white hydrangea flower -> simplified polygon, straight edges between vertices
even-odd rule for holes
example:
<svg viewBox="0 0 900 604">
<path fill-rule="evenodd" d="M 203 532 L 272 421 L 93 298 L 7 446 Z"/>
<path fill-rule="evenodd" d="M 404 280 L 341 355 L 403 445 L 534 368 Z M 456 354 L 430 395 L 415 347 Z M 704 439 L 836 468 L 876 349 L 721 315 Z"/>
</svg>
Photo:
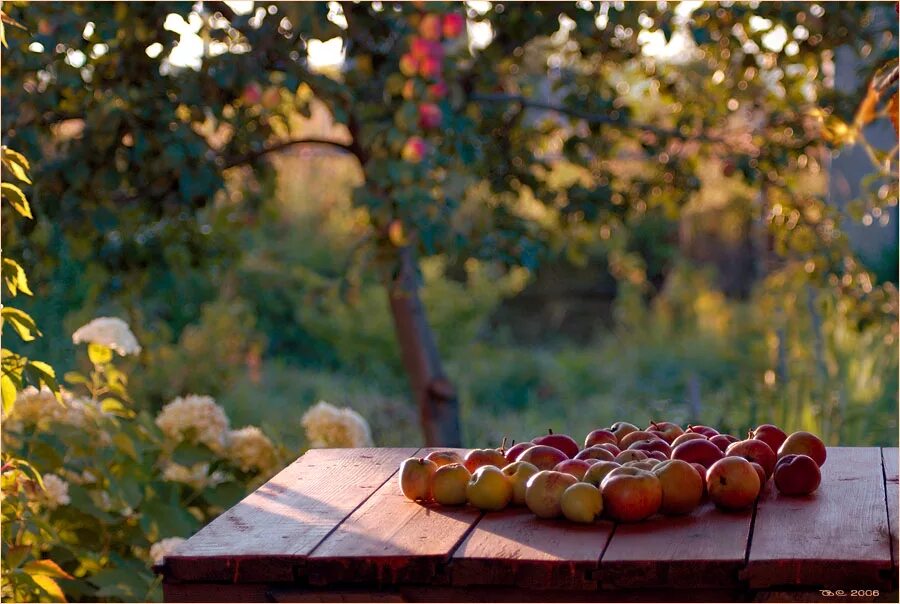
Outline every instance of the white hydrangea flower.
<svg viewBox="0 0 900 604">
<path fill-rule="evenodd" d="M 185 539 L 178 537 L 164 538 L 150 547 L 150 555 L 154 563 L 161 563 L 166 556 L 174 554 L 179 546 L 186 541 Z"/>
<path fill-rule="evenodd" d="M 70 501 L 68 491 L 69 487 L 68 483 L 58 476 L 54 474 L 47 474 L 42 477 L 44 489 L 44 495 L 47 506 L 51 509 L 55 509 L 60 505 L 67 505 Z"/>
<path fill-rule="evenodd" d="M 187 484 L 198 490 L 210 486 L 215 486 L 225 481 L 226 477 L 224 473 L 220 471 L 216 471 L 208 475 L 210 466 L 206 463 L 198 463 L 191 466 L 186 466 L 172 462 L 169 462 L 163 469 L 162 475 L 165 480 Z"/>
<path fill-rule="evenodd" d="M 140 353 L 141 347 L 127 323 L 121 319 L 114 317 L 100 317 L 91 321 L 74 332 L 72 339 L 74 344 L 90 343 L 103 345 L 123 356 Z"/>
<path fill-rule="evenodd" d="M 215 452 L 220 453 L 224 450 L 225 441 L 229 425 L 228 419 L 223 409 L 217 405 L 214 399 L 208 396 L 189 395 L 184 397 L 178 397 L 163 407 L 156 419 L 156 424 L 167 437 L 176 441 L 181 441 L 185 439 L 189 430 L 194 429 L 196 442 L 203 443 Z"/>
<path fill-rule="evenodd" d="M 228 432 L 228 458 L 244 471 L 255 469 L 262 471 L 266 471 L 272 468 L 276 462 L 276 452 L 273 443 L 257 426 L 248 426 L 239 430 Z"/>
<path fill-rule="evenodd" d="M 349 408 L 338 408 L 324 401 L 320 401 L 304 414 L 301 421 L 312 447 L 363 447 L 372 446 L 371 432 L 367 421 L 355 411 Z"/>
<path fill-rule="evenodd" d="M 53 392 L 45 386 L 39 390 L 33 386 L 28 386 L 17 394 L 11 414 L 9 418 L 25 424 L 37 424 L 43 420 L 50 421 L 61 421 L 66 415 L 66 407 L 57 400 Z"/>
</svg>

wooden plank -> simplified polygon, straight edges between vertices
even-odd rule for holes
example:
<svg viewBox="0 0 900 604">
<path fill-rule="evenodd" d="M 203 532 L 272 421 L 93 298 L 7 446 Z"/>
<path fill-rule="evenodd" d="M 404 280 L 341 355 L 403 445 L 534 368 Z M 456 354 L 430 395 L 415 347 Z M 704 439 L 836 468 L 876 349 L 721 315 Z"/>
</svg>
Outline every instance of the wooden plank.
<svg viewBox="0 0 900 604">
<path fill-rule="evenodd" d="M 202 529 L 179 548 L 177 555 L 166 557 L 162 572 L 168 581 L 229 581 L 234 582 L 293 581 L 295 566 L 352 512 L 397 471 L 400 462 L 416 452 L 415 448 L 393 449 L 362 448 L 310 450 L 264 485 Z"/>
<path fill-rule="evenodd" d="M 746 568 L 741 575 L 753 589 L 778 586 L 806 586 L 848 590 L 852 588 L 874 588 L 884 585 L 882 571 L 891 567 L 890 540 L 886 510 L 880 449 L 876 448 L 835 447 L 828 450 L 828 460 L 822 468 L 822 482 L 817 492 L 805 497 L 781 496 L 776 489 L 770 489 L 758 503 Z"/>
<path fill-rule="evenodd" d="M 268 602 L 267 592 L 270 587 L 264 583 L 233 584 L 229 583 L 172 583 L 164 581 L 162 585 L 165 602 L 208 602 L 212 603 L 225 602 Z"/>
<path fill-rule="evenodd" d="M 451 580 L 454 585 L 515 585 L 529 589 L 595 589 L 597 584 L 592 575 L 614 527 L 611 522 L 604 521 L 591 525 L 578 525 L 562 520 L 540 520 L 525 508 L 510 508 L 504 511 L 485 514 L 454 554 L 450 567 Z"/>
<path fill-rule="evenodd" d="M 655 516 L 640 523 L 618 525 L 600 562 L 598 577 L 603 588 L 697 587 L 726 588 L 739 585 L 738 574 L 744 563 L 752 518 L 752 510 L 732 513 L 720 511 L 708 500 L 690 514 L 683 516 Z"/>
<path fill-rule="evenodd" d="M 898 488 L 898 452 L 898 448 L 882 448 L 882 455 L 883 467 L 885 482 L 885 493 L 891 539 L 891 551 L 893 567 L 892 579 L 895 589 L 897 585 L 898 559 L 898 523 L 900 519 L 898 515 L 898 500 L 900 500 L 900 492 Z"/>
<path fill-rule="evenodd" d="M 440 506 L 435 504 L 425 505 L 407 500 L 400 491 L 396 479 L 391 479 L 383 485 L 312 552 L 305 562 L 302 572 L 312 585 L 325 585 L 333 583 L 367 583 L 373 585 L 404 583 L 423 583 L 434 584 L 442 580 L 442 570 L 457 546 L 481 516 L 481 512 L 469 506 Z M 467 450 L 457 449 L 464 454 Z"/>
</svg>

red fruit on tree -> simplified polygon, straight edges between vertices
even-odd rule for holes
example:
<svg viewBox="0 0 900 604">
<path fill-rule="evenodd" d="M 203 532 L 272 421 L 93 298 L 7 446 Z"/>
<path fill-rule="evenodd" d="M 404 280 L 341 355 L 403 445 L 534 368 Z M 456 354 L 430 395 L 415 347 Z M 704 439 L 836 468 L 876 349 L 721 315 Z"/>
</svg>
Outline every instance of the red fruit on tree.
<svg viewBox="0 0 900 604">
<path fill-rule="evenodd" d="M 399 60 L 399 70 L 404 76 L 411 77 L 415 76 L 420 71 L 420 60 L 411 54 L 408 53 L 401 56 Z"/>
<path fill-rule="evenodd" d="M 453 13 L 444 15 L 442 23 L 442 30 L 444 37 L 450 39 L 455 38 L 463 32 L 465 25 L 465 19 L 462 14 L 456 13 Z"/>
<path fill-rule="evenodd" d="M 419 74 L 424 78 L 431 80 L 439 80 L 441 73 L 441 61 L 438 57 L 431 56 L 423 57 L 419 64 Z"/>
<path fill-rule="evenodd" d="M 418 122 L 420 127 L 427 130 L 440 127 L 442 120 L 442 111 L 436 104 L 430 103 L 422 103 L 418 109 L 419 115 Z"/>
<path fill-rule="evenodd" d="M 427 95 L 430 99 L 438 101 L 444 99 L 447 95 L 448 90 L 446 84 L 442 81 L 440 81 L 435 83 L 428 86 L 426 90 Z"/>
<path fill-rule="evenodd" d="M 440 39 L 442 32 L 442 21 L 440 16 L 435 14 L 426 14 L 421 19 L 419 25 L 419 33 L 425 40 L 436 41 Z"/>
<path fill-rule="evenodd" d="M 401 157 L 406 161 L 413 163 L 419 163 L 424 157 L 427 151 L 427 145 L 421 137 L 413 136 L 408 139 L 401 152 Z"/>
</svg>

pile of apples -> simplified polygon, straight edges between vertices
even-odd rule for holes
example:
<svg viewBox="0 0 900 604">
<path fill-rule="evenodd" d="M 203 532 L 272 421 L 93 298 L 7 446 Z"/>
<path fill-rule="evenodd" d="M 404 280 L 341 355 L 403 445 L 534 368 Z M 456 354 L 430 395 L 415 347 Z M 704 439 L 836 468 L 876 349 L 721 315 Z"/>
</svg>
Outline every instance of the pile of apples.
<svg viewBox="0 0 900 604">
<path fill-rule="evenodd" d="M 673 422 L 652 422 L 644 431 L 628 422 L 618 422 L 607 429 L 595 429 L 586 436 L 583 448 L 570 436 L 549 432 L 532 440 L 493 449 L 473 449 L 463 457 L 455 451 L 433 451 L 424 457 L 406 459 L 400 466 L 399 481 L 402 494 L 412 501 L 433 502 L 442 505 L 471 505 L 483 511 L 499 511 L 510 505 L 525 506 L 539 518 L 564 517 L 573 522 L 590 523 L 603 516 L 619 522 L 636 522 L 657 514 L 677 515 L 690 513 L 707 497 L 722 510 L 743 510 L 753 505 L 771 477 L 780 494 L 801 496 L 815 492 L 821 481 L 820 468 L 826 460 L 826 446 L 816 435 L 801 431 L 788 435 L 776 426 L 766 423 L 750 431 L 745 441 L 703 425 L 683 428 Z"/>
</svg>

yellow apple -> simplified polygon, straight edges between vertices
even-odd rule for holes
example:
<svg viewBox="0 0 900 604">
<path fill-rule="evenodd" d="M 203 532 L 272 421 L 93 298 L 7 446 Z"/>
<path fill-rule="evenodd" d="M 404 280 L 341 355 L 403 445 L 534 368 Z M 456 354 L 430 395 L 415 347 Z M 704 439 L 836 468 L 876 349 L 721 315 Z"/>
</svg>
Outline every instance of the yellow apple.
<svg viewBox="0 0 900 604">
<path fill-rule="evenodd" d="M 652 471 L 660 481 L 662 492 L 662 499 L 659 511 L 664 514 L 687 514 L 696 508 L 701 502 L 704 490 L 703 480 L 692 465 L 682 460 L 668 460 L 657 465 Z"/>
<path fill-rule="evenodd" d="M 422 458 L 409 458 L 401 463 L 398 475 L 401 492 L 409 499 L 413 501 L 421 500 L 429 502 L 432 498 L 432 484 L 433 478 L 438 466 L 432 461 Z"/>
<path fill-rule="evenodd" d="M 561 504 L 561 497 L 566 488 L 578 482 L 576 478 L 570 474 L 548 470 L 543 470 L 533 475 L 528 481 L 526 487 L 526 505 L 534 514 L 541 518 L 556 518 L 562 513 Z"/>
<path fill-rule="evenodd" d="M 432 480 L 433 499 L 441 505 L 461 505 L 467 503 L 467 485 L 471 477 L 469 472 L 461 463 L 450 463 L 437 468 Z"/>
<path fill-rule="evenodd" d="M 590 467 L 581 481 L 591 484 L 598 487 L 602 481 L 610 472 L 616 468 L 621 467 L 621 465 L 613 461 L 599 461 Z"/>
<path fill-rule="evenodd" d="M 509 479 L 513 488 L 511 503 L 514 505 L 525 505 L 525 496 L 527 481 L 540 470 L 534 465 L 525 461 L 517 461 L 504 467 L 502 471 Z"/>
<path fill-rule="evenodd" d="M 585 482 L 580 482 L 568 487 L 563 493 L 560 499 L 561 509 L 564 517 L 573 522 L 586 523 L 594 522 L 600 515 L 603 509 L 603 502 L 601 494 L 598 488 Z"/>
<path fill-rule="evenodd" d="M 510 503 L 512 496 L 512 484 L 508 476 L 503 473 L 500 468 L 490 465 L 479 467 L 473 474 L 466 487 L 466 494 L 468 502 L 476 508 L 486 511 L 500 511 Z"/>
</svg>

